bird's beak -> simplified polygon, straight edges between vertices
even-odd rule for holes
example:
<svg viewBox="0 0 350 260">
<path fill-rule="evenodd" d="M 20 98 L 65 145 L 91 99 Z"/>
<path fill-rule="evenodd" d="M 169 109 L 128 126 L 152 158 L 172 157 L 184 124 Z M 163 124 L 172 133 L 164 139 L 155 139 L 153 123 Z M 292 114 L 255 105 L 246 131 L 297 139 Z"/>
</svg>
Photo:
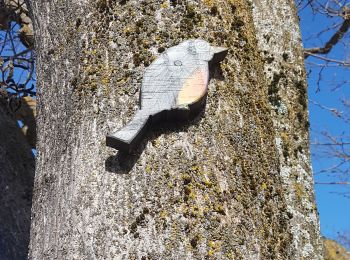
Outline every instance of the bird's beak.
<svg viewBox="0 0 350 260">
<path fill-rule="evenodd" d="M 223 52 L 227 52 L 228 50 L 228 48 L 223 47 L 219 47 L 213 46 L 211 47 L 213 52 L 215 53 L 213 54 L 218 54 Z"/>
<path fill-rule="evenodd" d="M 214 54 L 213 61 L 214 63 L 221 62 L 226 56 L 228 52 L 228 48 L 222 47 L 220 47 L 212 46 L 211 49 Z"/>
</svg>

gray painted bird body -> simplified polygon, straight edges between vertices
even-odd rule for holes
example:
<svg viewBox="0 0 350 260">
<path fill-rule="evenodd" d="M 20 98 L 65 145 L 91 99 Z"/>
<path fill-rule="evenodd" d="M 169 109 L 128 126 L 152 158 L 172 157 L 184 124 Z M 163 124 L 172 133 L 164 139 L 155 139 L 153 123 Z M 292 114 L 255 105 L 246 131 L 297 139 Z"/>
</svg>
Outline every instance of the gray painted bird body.
<svg viewBox="0 0 350 260">
<path fill-rule="evenodd" d="M 116 132 L 107 136 L 107 145 L 120 150 L 130 150 L 137 142 L 141 138 L 143 131 L 148 124 L 150 118 L 164 111 L 181 110 L 189 110 L 192 105 L 200 101 L 206 95 L 209 78 L 209 62 L 216 58 L 218 64 L 226 55 L 228 49 L 219 47 L 212 47 L 204 40 L 198 39 L 196 40 L 188 40 L 168 49 L 157 58 L 146 70 L 143 78 L 140 95 L 140 108 L 135 114 L 132 120 L 125 126 Z"/>
<path fill-rule="evenodd" d="M 178 95 L 184 83 L 197 69 L 201 69 L 209 75 L 208 61 L 200 60 L 198 55 L 190 54 L 189 49 L 186 48 L 187 42 L 184 43 L 168 49 L 154 62 L 146 70 L 143 80 L 141 90 L 141 97 L 140 108 L 148 110 L 156 107 L 160 109 L 171 109 L 177 107 Z M 208 82 L 209 78 L 206 78 L 205 81 Z"/>
</svg>

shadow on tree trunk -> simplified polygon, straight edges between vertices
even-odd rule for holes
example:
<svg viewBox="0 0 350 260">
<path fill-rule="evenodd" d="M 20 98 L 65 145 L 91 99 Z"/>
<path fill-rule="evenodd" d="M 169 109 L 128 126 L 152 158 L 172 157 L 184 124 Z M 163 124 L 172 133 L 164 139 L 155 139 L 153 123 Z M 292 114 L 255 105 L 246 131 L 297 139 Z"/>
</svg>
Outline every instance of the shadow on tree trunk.
<svg viewBox="0 0 350 260">
<path fill-rule="evenodd" d="M 108 158 L 105 163 L 105 167 L 106 171 L 112 172 L 118 174 L 128 174 L 132 169 L 138 160 L 146 146 L 148 142 L 150 142 L 158 137 L 162 134 L 177 132 L 182 132 L 187 131 L 190 126 L 199 124 L 203 118 L 205 114 L 205 102 L 200 112 L 196 114 L 191 116 L 188 121 L 175 120 L 169 119 L 165 121 L 161 121 L 157 124 L 151 125 L 143 140 L 135 150 L 129 153 L 127 152 L 120 151 L 115 155 Z"/>
</svg>

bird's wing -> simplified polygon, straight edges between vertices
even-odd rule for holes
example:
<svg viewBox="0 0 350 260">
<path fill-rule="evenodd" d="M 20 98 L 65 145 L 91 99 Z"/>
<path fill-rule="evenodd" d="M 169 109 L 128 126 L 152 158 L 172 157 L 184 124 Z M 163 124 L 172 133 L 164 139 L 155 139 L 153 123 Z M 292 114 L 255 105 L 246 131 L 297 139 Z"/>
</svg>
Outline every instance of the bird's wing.
<svg viewBox="0 0 350 260">
<path fill-rule="evenodd" d="M 140 107 L 143 109 L 160 111 L 174 108 L 193 103 L 205 94 L 208 80 L 207 62 L 202 62 L 196 59 L 191 55 L 187 54 L 182 48 L 177 47 L 173 47 L 169 49 L 153 62 L 146 70 L 143 79 L 140 98 Z M 180 92 L 182 96 L 178 96 Z"/>
<path fill-rule="evenodd" d="M 158 59 L 153 62 L 150 66 L 146 68 L 143 79 L 141 88 L 140 103 L 140 107 L 143 109 L 162 110 L 166 109 L 170 109 L 174 103 L 176 99 L 176 86 L 180 84 L 177 81 L 176 72 L 172 71 L 169 67 L 171 65 L 166 55 L 161 55 Z"/>
</svg>

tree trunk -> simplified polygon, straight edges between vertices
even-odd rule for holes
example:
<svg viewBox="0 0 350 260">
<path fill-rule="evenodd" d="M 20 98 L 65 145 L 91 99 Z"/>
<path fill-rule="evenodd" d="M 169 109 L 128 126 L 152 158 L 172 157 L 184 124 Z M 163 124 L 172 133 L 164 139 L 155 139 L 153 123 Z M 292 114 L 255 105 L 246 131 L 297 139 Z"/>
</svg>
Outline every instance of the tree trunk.
<svg viewBox="0 0 350 260">
<path fill-rule="evenodd" d="M 0 96 L 0 204 L 1 208 L 0 213 L 0 259 L 26 259 L 29 243 L 30 218 L 31 202 L 34 177 L 34 157 L 29 146 L 14 117 L 9 112 L 3 99 Z"/>
<path fill-rule="evenodd" d="M 199 259 L 208 257 L 214 259 L 280 259 L 321 258 L 321 251 L 317 213 L 314 201 L 312 174 L 309 157 L 307 99 L 304 66 L 297 18 L 292 1 L 242 0 L 218 1 L 115 1 L 109 0 L 87 1 L 80 0 L 54 1 L 30 1 L 33 14 L 37 55 L 38 89 L 38 156 L 32 215 L 30 258 L 38 259 Z M 105 146 L 106 134 L 121 127 L 129 120 L 137 107 L 139 91 L 144 70 L 162 50 L 190 38 L 203 38 L 215 45 L 229 47 L 229 53 L 222 65 L 223 80 L 211 80 L 205 113 L 191 124 L 164 126 L 150 131 L 138 150 L 132 155 L 123 154 Z"/>
</svg>

